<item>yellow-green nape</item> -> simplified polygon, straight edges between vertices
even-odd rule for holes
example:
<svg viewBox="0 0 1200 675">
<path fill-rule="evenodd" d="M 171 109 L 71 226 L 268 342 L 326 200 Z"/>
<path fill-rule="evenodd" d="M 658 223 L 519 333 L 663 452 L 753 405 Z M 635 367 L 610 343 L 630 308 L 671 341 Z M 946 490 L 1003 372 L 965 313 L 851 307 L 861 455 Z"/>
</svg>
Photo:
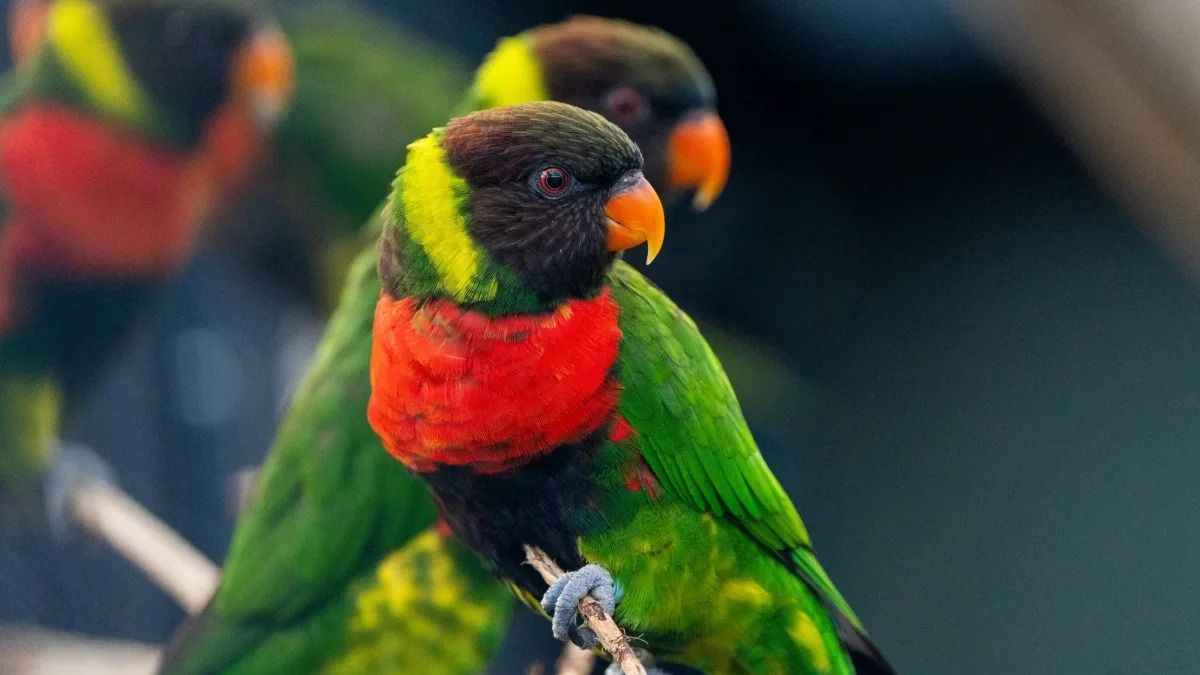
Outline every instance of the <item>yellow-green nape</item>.
<svg viewBox="0 0 1200 675">
<path fill-rule="evenodd" d="M 72 82 L 80 88 L 87 100 L 101 112 L 121 122 L 134 125 L 146 122 L 152 111 L 150 98 L 129 70 L 122 56 L 119 43 L 102 9 L 92 0 L 55 0 L 49 12 L 47 27 L 48 41 Z"/>
<path fill-rule="evenodd" d="M 534 51 L 531 36 L 523 34 L 501 39 L 494 50 L 487 56 L 477 72 L 472 91 L 476 110 L 547 100 L 549 96 L 544 80 L 541 65 Z"/>
<path fill-rule="evenodd" d="M 419 246 L 432 266 L 442 290 L 458 302 L 485 302 L 495 298 L 499 289 L 496 278 L 480 279 L 487 261 L 487 253 L 469 234 L 467 220 L 462 208 L 468 189 L 464 180 L 456 174 L 447 163 L 441 140 L 444 130 L 438 128 L 425 137 L 410 144 L 407 161 L 396 184 L 398 189 L 393 195 L 392 209 L 400 208 L 405 229 L 411 242 Z"/>
</svg>

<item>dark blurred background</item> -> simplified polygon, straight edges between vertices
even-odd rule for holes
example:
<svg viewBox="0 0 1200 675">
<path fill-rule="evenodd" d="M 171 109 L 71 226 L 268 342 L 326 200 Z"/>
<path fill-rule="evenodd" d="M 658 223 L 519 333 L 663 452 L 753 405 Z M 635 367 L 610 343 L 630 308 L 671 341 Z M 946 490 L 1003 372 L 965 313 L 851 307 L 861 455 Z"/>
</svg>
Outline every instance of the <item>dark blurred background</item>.
<svg viewBox="0 0 1200 675">
<path fill-rule="evenodd" d="M 930 675 L 972 673 L 1200 673 L 1198 592 L 1200 437 L 1200 299 L 1196 284 L 1155 245 L 1132 214 L 1087 168 L 1005 64 L 983 52 L 954 11 L 933 0 L 813 0 L 718 3 L 421 1 L 377 4 L 380 11 L 477 61 L 502 36 L 574 13 L 606 14 L 661 26 L 690 43 L 714 75 L 734 147 L 734 171 L 726 195 L 705 215 L 672 210 L 668 246 L 648 274 L 698 320 L 753 342 L 792 372 L 735 381 L 766 455 L 805 516 L 822 559 L 900 672 Z M 124 487 L 214 559 L 222 560 L 233 523 L 224 500 L 228 473 L 260 461 L 321 324 L 296 294 L 214 249 L 202 253 L 134 340 L 69 436 L 97 448 L 117 466 Z M 91 634 L 159 643 L 168 637 L 183 613 L 128 565 L 97 545 L 78 539 L 68 545 L 0 555 L 0 622 L 24 621 Z M 518 673 L 535 655 L 556 653 L 545 623 L 525 617 L 493 672 Z"/>
</svg>

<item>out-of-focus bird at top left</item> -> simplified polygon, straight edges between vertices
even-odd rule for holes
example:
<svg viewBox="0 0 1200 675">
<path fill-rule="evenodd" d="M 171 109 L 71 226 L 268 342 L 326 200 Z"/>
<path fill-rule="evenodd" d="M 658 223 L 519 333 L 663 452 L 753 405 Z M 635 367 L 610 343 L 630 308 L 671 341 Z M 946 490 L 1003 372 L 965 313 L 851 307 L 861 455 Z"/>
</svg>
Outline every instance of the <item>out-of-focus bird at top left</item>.
<svg viewBox="0 0 1200 675">
<path fill-rule="evenodd" d="M 60 419 L 88 386 L 116 342 L 167 279 L 189 259 L 208 214 L 248 178 L 266 146 L 270 129 L 286 108 L 293 87 L 292 55 L 285 37 L 270 21 L 237 5 L 213 0 L 17 0 L 11 7 L 9 32 L 15 66 L 0 88 L 0 491 L 0 525 L 34 502 L 41 480 L 54 461 Z"/>
</svg>

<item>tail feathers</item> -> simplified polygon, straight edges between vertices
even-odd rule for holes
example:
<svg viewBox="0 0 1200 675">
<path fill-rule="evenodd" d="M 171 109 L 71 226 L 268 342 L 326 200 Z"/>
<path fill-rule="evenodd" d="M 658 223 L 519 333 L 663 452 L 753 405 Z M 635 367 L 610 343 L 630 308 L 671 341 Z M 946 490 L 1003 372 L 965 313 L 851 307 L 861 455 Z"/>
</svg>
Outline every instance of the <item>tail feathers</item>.
<svg viewBox="0 0 1200 675">
<path fill-rule="evenodd" d="M 810 549 L 803 548 L 793 550 L 781 556 L 790 569 L 819 597 L 833 619 L 838 636 L 850 656 L 856 675 L 896 675 L 894 670 L 878 648 L 868 636 L 860 621 L 833 583 Z"/>
<path fill-rule="evenodd" d="M 895 671 L 872 640 L 860 629 L 852 624 L 846 616 L 830 606 L 831 612 L 834 618 L 838 637 L 846 648 L 857 675 L 896 675 Z"/>
</svg>

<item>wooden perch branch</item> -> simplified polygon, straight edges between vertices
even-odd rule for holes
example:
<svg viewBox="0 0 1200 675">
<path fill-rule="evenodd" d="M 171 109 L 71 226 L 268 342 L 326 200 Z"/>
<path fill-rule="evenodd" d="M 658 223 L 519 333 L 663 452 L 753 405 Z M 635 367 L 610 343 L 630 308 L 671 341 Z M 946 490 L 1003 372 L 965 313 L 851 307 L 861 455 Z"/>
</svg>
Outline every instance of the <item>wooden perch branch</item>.
<svg viewBox="0 0 1200 675">
<path fill-rule="evenodd" d="M 112 485 L 97 481 L 77 485 L 71 495 L 71 512 L 74 519 L 84 530 L 109 546 L 134 564 L 191 615 L 203 609 L 218 585 L 219 569 L 179 535 L 130 497 Z"/>
<path fill-rule="evenodd" d="M 158 647 L 141 643 L 95 639 L 84 636 L 26 626 L 0 626 L 0 673 L 7 675 L 61 675 L 65 673 L 87 673 L 91 675 L 152 675 L 158 666 L 160 656 Z"/>
<path fill-rule="evenodd" d="M 632 649 L 624 632 L 607 613 L 596 599 L 587 595 L 578 604 L 578 609 L 587 626 L 596 633 L 602 647 L 622 669 L 625 675 L 647 675 L 646 670 Z M 540 574 L 547 584 L 552 584 L 564 575 L 564 571 L 540 548 L 525 545 L 526 561 Z"/>
</svg>

